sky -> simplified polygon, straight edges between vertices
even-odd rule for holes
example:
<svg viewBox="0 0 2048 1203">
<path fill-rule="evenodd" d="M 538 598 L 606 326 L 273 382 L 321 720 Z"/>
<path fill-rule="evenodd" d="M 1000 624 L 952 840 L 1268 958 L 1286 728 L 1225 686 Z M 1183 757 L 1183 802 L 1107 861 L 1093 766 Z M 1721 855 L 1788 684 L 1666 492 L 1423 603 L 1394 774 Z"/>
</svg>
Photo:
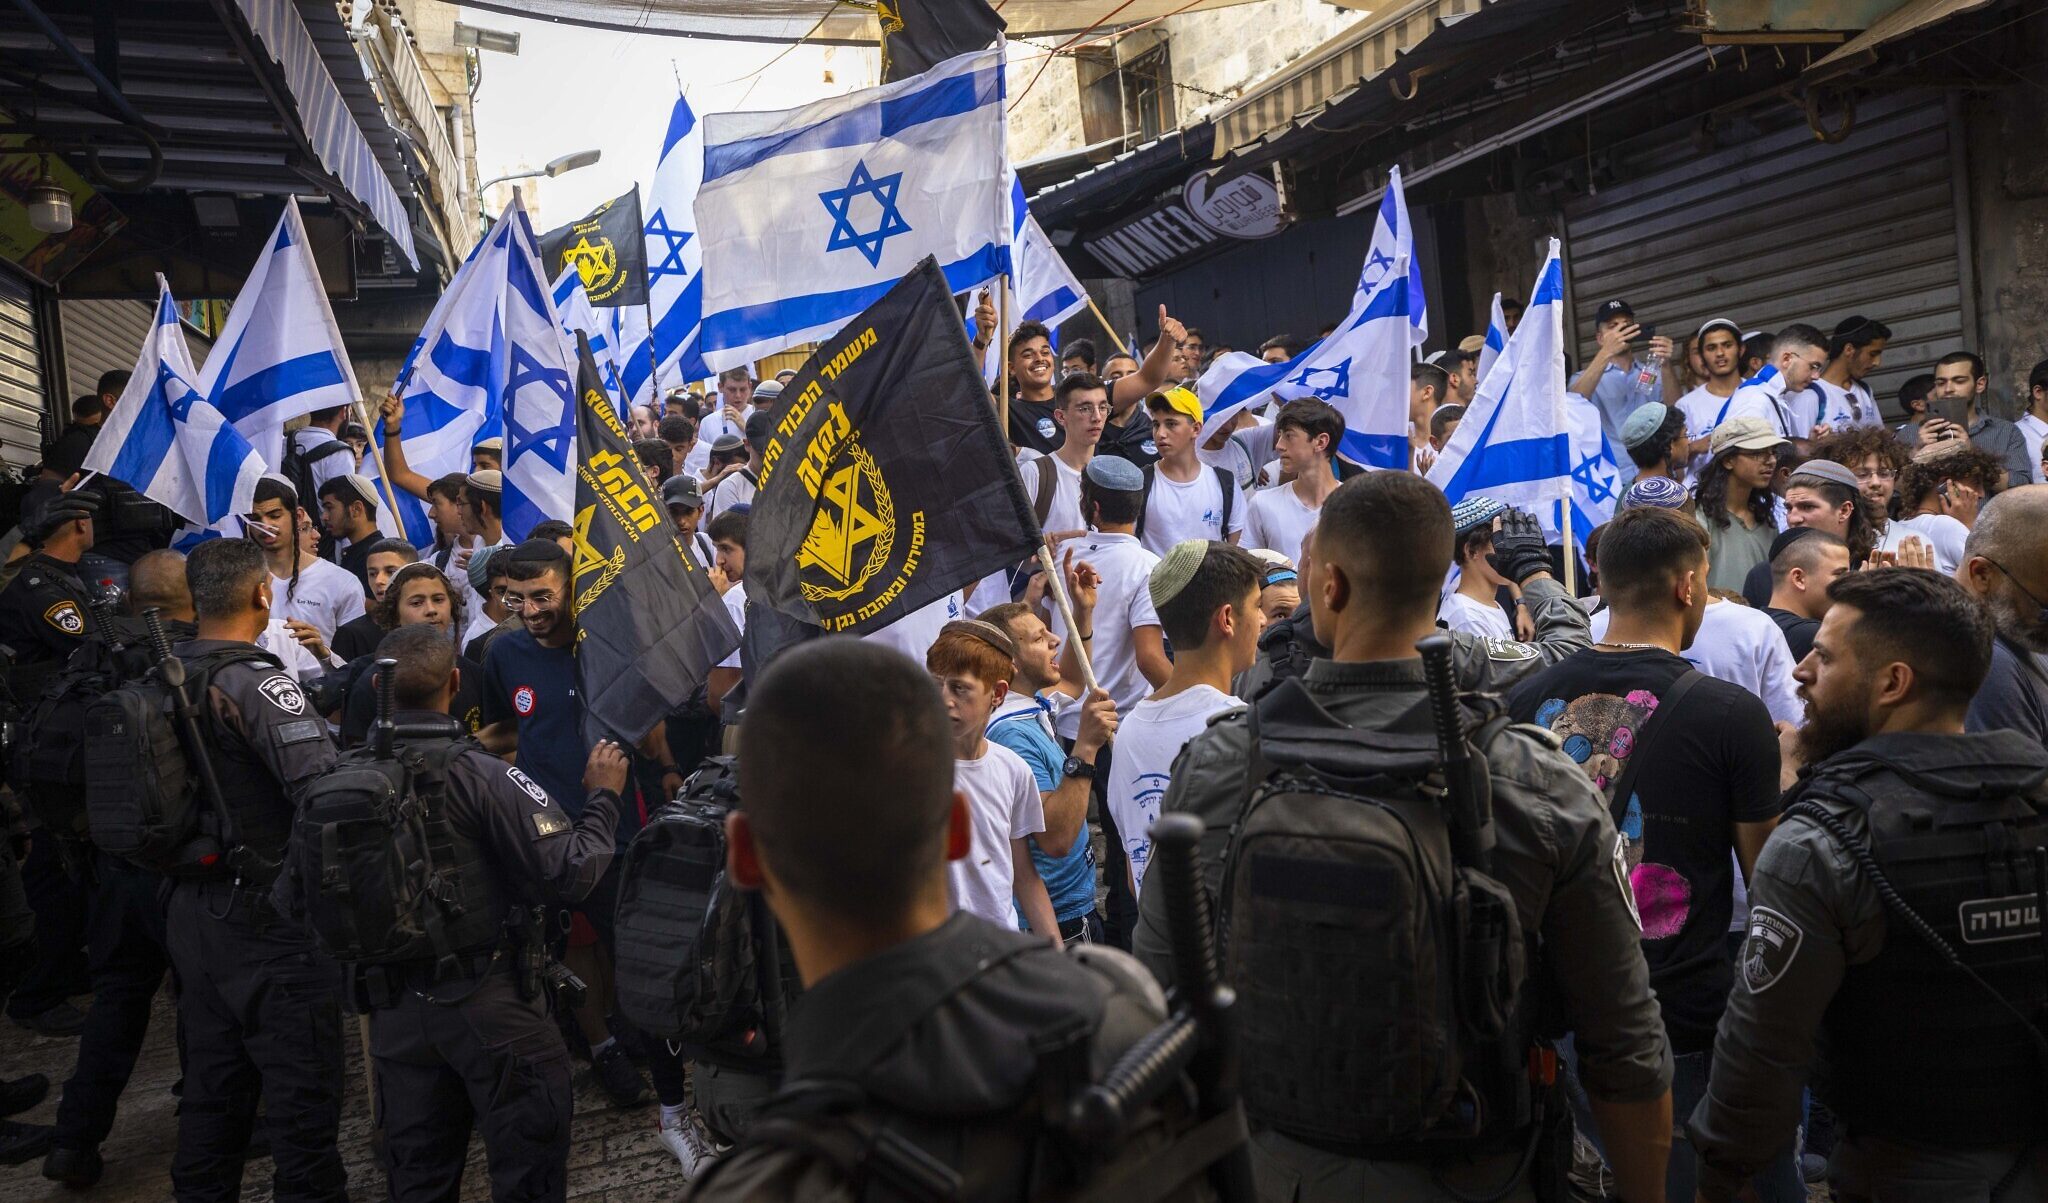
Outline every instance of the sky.
<svg viewBox="0 0 2048 1203">
<path fill-rule="evenodd" d="M 788 47 L 597 30 L 465 8 L 460 19 L 472 26 L 522 34 L 519 56 L 482 51 L 482 80 L 475 99 L 478 164 L 483 181 L 589 147 L 603 152 L 599 163 L 540 182 L 536 229 L 559 226 L 652 177 L 679 80 L 699 118 L 710 112 L 784 109 L 873 84 L 878 73 L 878 51 L 858 48 Z"/>
</svg>

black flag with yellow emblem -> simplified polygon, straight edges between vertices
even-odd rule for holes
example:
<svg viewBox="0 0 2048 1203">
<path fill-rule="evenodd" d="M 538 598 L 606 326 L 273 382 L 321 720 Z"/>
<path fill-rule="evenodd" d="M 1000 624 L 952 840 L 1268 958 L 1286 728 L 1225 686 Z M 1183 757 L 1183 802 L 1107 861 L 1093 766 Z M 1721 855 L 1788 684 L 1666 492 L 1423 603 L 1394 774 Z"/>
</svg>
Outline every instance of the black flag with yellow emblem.
<svg viewBox="0 0 2048 1203">
<path fill-rule="evenodd" d="M 920 74 L 942 61 L 991 46 L 1007 25 L 987 0 L 871 0 L 879 22 L 883 63 L 882 82 L 887 83 Z"/>
<path fill-rule="evenodd" d="M 609 402 L 586 337 L 578 335 L 579 352 L 573 602 L 577 627 L 576 658 L 584 710 L 584 741 L 607 737 L 636 743 L 665 715 L 685 703 L 713 667 L 737 648 L 740 632 L 707 575 L 684 550 L 655 488 L 632 456 L 627 433 Z"/>
<path fill-rule="evenodd" d="M 637 187 L 604 204 L 578 220 L 540 235 L 537 239 L 543 268 L 549 282 L 557 280 L 565 267 L 575 267 L 592 305 L 603 309 L 648 303 L 645 239 Z"/>
<path fill-rule="evenodd" d="M 953 590 L 1033 555 L 1040 535 L 945 277 L 929 257 L 826 342 L 784 387 L 775 410 L 748 532 L 747 600 L 836 634 L 877 630 Z"/>
</svg>

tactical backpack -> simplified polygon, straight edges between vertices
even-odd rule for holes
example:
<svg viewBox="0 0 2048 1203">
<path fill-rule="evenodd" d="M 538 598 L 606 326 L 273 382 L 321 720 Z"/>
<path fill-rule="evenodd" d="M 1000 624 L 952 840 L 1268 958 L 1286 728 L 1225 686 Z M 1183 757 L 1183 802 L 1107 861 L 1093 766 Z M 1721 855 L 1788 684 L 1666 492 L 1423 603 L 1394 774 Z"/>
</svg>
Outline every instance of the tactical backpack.
<svg viewBox="0 0 2048 1203">
<path fill-rule="evenodd" d="M 1454 1142 L 1472 1143 L 1523 1130 L 1532 1119 L 1521 1003 L 1529 953 L 1513 898 L 1502 883 L 1456 854 L 1446 806 L 1446 770 L 1425 702 L 1384 730 L 1365 736 L 1325 711 L 1297 679 L 1277 682 L 1249 711 L 1251 748 L 1240 810 L 1232 827 L 1218 916 L 1226 981 L 1237 990 L 1242 1020 L 1242 1097 L 1250 1120 L 1311 1144 L 1355 1155 L 1414 1160 Z M 1486 703 L 1467 748 L 1474 791 L 1490 787 L 1483 755 L 1510 724 L 1494 699 Z"/>
<path fill-rule="evenodd" d="M 451 971 L 456 954 L 490 946 L 500 938 L 507 917 L 467 892 L 464 870 L 475 857 L 463 858 L 445 816 L 448 772 L 453 761 L 474 744 L 468 739 L 447 738 L 397 741 L 388 757 L 380 757 L 372 745 L 356 750 L 310 784 L 300 797 L 281 872 L 281 893 L 290 894 L 295 882 L 306 925 L 323 951 L 343 963 L 356 966 L 419 962 Z"/>
<path fill-rule="evenodd" d="M 65 838 L 86 839 L 89 829 L 86 801 L 86 735 L 89 707 L 117 684 L 120 677 L 110 648 L 96 635 L 77 648 L 60 670 L 43 678 L 39 691 L 22 700 L 24 710 L 18 725 L 19 737 L 12 750 L 8 779 L 44 830 Z"/>
<path fill-rule="evenodd" d="M 695 1056 L 757 1068 L 768 1058 L 779 1056 L 779 1038 L 796 977 L 787 962 L 780 930 L 756 893 L 735 890 L 725 881 L 725 818 L 738 804 L 735 761 L 730 757 L 714 757 L 693 774 L 677 799 L 656 812 L 627 848 L 622 865 L 615 925 L 615 978 L 619 1009 L 630 1021 L 648 1033 L 691 1046 Z"/>
<path fill-rule="evenodd" d="M 206 793 L 179 734 L 173 694 L 156 669 L 145 676 L 109 691 L 87 707 L 85 739 L 85 803 L 91 840 L 100 850 L 151 870 L 182 877 L 225 876 L 236 842 L 228 818 Z M 202 712 L 211 676 L 230 664 L 249 662 L 275 669 L 278 662 L 252 645 L 231 647 L 184 659 L 187 695 Z"/>
<path fill-rule="evenodd" d="M 345 441 L 337 439 L 322 444 L 309 450 L 301 450 L 296 432 L 286 436 L 284 452 L 280 472 L 291 484 L 297 496 L 299 504 L 317 515 L 318 505 L 314 466 L 337 454 L 352 451 Z"/>
</svg>

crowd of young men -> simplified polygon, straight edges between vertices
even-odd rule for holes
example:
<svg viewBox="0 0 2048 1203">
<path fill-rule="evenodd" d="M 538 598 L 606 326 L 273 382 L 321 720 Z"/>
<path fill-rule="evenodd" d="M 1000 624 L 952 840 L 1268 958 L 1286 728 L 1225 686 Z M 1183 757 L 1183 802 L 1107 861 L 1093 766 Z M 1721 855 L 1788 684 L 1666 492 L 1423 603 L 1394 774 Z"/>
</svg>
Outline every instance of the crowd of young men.
<svg viewBox="0 0 2048 1203">
<path fill-rule="evenodd" d="M 1056 581 L 1027 564 L 971 584 L 866 638 L 791 651 L 760 675 L 737 651 L 635 748 L 584 745 L 575 658 L 573 532 L 560 520 L 508 541 L 494 447 L 479 445 L 473 472 L 428 480 L 406 467 L 397 401 L 383 407 L 386 478 L 428 504 L 435 547 L 394 540 L 382 490 L 352 468 L 331 413 L 292 437 L 299 473 L 261 481 L 246 535 L 135 562 L 129 604 L 195 623 L 178 647 L 203 669 L 209 739 L 238 784 L 231 806 L 257 864 L 281 859 L 297 798 L 372 735 L 375 659 L 392 655 L 409 726 L 464 742 L 447 821 L 490 872 L 473 887 L 553 914 L 553 949 L 588 988 L 557 1020 L 499 965 L 495 931 L 462 964 L 388 982 L 345 975 L 296 925 L 304 893 L 249 877 L 176 883 L 159 912 L 127 873 L 99 874 L 90 908 L 130 920 L 36 932 L 37 972 L 118 942 L 144 959 L 91 977 L 94 998 L 56 1128 L 0 1128 L 0 1155 L 90 1187 L 165 964 L 177 969 L 186 1084 L 173 1182 L 179 1199 L 233 1198 L 261 1097 L 280 1197 L 339 1198 L 340 1000 L 385 988 L 370 1025 L 393 1197 L 452 1195 L 472 1121 L 484 1136 L 496 1198 L 561 1198 L 566 1180 L 569 1058 L 582 1057 L 617 1106 L 657 1104 L 656 1133 L 702 1198 L 851 1198 L 835 1145 L 796 1138 L 809 1111 L 771 1076 L 697 1063 L 631 1029 L 613 1005 L 617 855 L 705 754 L 737 748 L 743 809 L 730 827 L 729 882 L 765 895 L 806 992 L 791 1013 L 781 1080 L 841 1079 L 901 1133 L 980 1123 L 1029 1097 L 1044 1066 L 1025 1038 L 1078 1025 L 1099 1071 L 1161 1015 L 1175 972 L 1165 895 L 1149 886 L 1155 820 L 1178 811 L 1201 818 L 1200 866 L 1220 904 L 1326 903 L 1327 876 L 1240 869 L 1237 826 L 1271 771 L 1259 725 L 1314 716 L 1362 747 L 1413 737 L 1426 686 L 1417 641 L 1447 629 L 1455 683 L 1516 720 L 1484 747 L 1493 816 L 1490 876 L 1526 941 L 1489 1048 L 1562 1054 L 1536 1085 L 1471 1087 L 1484 1121 L 1445 1143 L 1332 1139 L 1283 1104 L 1272 1066 L 1297 1066 L 1300 1091 L 1369 1092 L 1398 1044 L 1248 1030 L 1250 1136 L 1260 1197 L 1320 1200 L 1543 1192 L 1578 1146 L 1622 1199 L 1804 1198 L 1802 1154 L 1831 1150 L 1842 1197 L 1881 1199 L 1896 1180 L 2047 1188 L 2048 1089 L 2029 1067 L 2030 1037 L 1971 983 L 2026 1013 L 2043 1005 L 2040 939 L 1947 980 L 1840 835 L 1909 839 L 1911 800 L 1995 792 L 2026 839 L 2041 835 L 2048 777 L 2048 486 L 2048 363 L 2034 370 L 2029 423 L 1989 416 L 1983 363 L 1965 352 L 1939 360 L 1917 419 L 1890 430 L 1867 386 L 1890 332 L 1868 318 L 1756 337 L 1719 318 L 1682 343 L 1644 337 L 1629 304 L 1603 304 L 1595 355 L 1571 383 L 1638 467 L 1614 519 L 1588 536 L 1579 598 L 1567 594 L 1535 517 L 1480 495 L 1453 507 L 1416 472 L 1363 472 L 1339 459 L 1343 417 L 1315 398 L 1273 404 L 1208 430 L 1192 384 L 1210 347 L 1166 314 L 1145 357 L 1109 357 L 1027 322 L 1008 339 L 1008 428 L 1023 489 L 1055 558 Z M 634 457 L 742 629 L 747 532 L 780 385 L 736 370 L 704 402 L 682 391 L 631 411 Z M 60 659 L 98 631 L 77 565 L 94 546 L 92 504 L 60 494 L 23 523 L 35 553 L 0 600 L 15 663 Z M 1953 1013 L 1985 1047 L 1967 1058 L 1983 1090 L 1947 1117 L 1870 1068 L 1894 982 L 1931 1018 Z M 1411 375 L 1411 441 L 1418 473 L 1451 439 L 1476 391 L 1476 349 L 1461 348 Z M 1285 960 L 1303 1005 L 1343 1002 L 1340 946 L 1303 931 Z M 1962 904 L 2048 890 L 2021 854 Z M 1012 1150 L 966 1168 L 1019 1199 L 1033 1169 Z M 1633 405 L 1634 355 L 1671 360 L 1663 400 Z M 39 922 L 60 886 L 20 866 Z M 1922 1082 L 1944 1073 L 1935 1049 L 1913 1050 Z M 1323 925 L 1371 924 L 1350 900 Z"/>
</svg>

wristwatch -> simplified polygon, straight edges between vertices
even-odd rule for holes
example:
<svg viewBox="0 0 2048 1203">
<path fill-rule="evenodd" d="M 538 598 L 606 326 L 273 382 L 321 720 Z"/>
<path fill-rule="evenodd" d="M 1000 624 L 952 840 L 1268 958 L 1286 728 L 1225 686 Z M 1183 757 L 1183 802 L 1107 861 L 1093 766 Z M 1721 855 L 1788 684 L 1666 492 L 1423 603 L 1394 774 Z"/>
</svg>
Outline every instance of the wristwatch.
<svg viewBox="0 0 2048 1203">
<path fill-rule="evenodd" d="M 1084 761 L 1071 755 L 1065 758 L 1062 767 L 1062 773 L 1064 777 L 1087 779 L 1093 779 L 1096 774 L 1096 767 L 1093 763 Z"/>
</svg>

